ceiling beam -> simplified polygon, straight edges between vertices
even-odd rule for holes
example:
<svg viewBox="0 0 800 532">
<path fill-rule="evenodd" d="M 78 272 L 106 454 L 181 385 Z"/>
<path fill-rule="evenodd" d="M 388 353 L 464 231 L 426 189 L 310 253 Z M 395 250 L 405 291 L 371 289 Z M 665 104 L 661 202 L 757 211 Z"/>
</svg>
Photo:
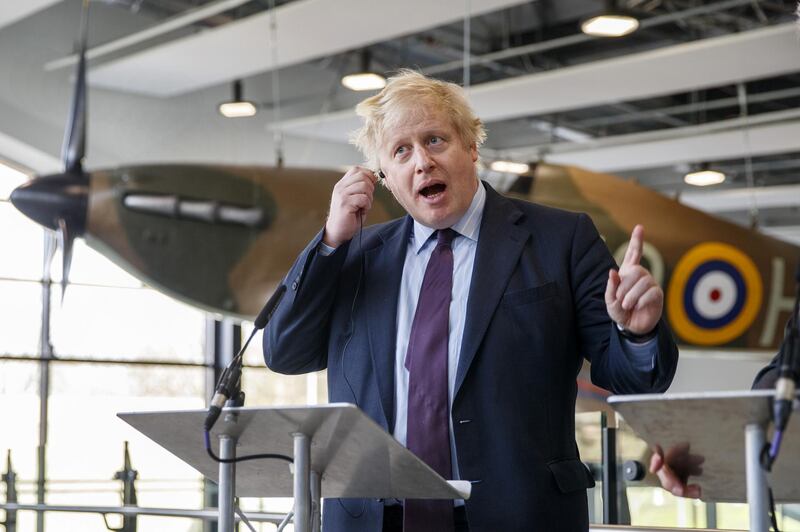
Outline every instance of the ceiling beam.
<svg viewBox="0 0 800 532">
<path fill-rule="evenodd" d="M 712 213 L 747 211 L 754 207 L 760 209 L 796 207 L 800 208 L 800 185 L 782 185 L 778 186 L 747 188 L 740 188 L 724 190 L 710 191 L 682 192 L 678 201 L 688 206 Z"/>
<path fill-rule="evenodd" d="M 298 0 L 275 9 L 277 36 L 272 38 L 270 10 L 130 55 L 92 69 L 89 75 L 90 84 L 105 88 L 154 96 L 169 97 L 204 88 L 259 73 L 324 57 L 457 21 L 464 17 L 463 3 L 405 0 L 401 2 L 377 2 L 373 0 Z M 524 0 L 472 0 L 470 15 L 475 16 L 520 4 Z M 273 64 L 271 42 L 277 41 L 277 65 Z M 353 18 L 354 13 L 359 15 L 356 23 Z M 199 63 L 186 58 L 199 58 Z"/>
<path fill-rule="evenodd" d="M 0 158 L 10 161 L 26 168 L 38 174 L 44 174 L 60 172 L 63 166 L 59 159 L 48 154 L 7 134 L 0 132 Z"/>
<path fill-rule="evenodd" d="M 780 227 L 764 227 L 760 229 L 760 231 L 772 237 L 792 243 L 800 247 L 800 226 L 782 226 Z"/>
<path fill-rule="evenodd" d="M 182 13 L 152 27 L 103 44 L 86 50 L 86 60 L 93 60 L 182 28 L 199 21 L 203 20 L 251 1 L 252 0 L 219 0 Z M 46 71 L 69 67 L 77 63 L 79 54 L 74 54 L 46 63 L 44 67 Z"/>
<path fill-rule="evenodd" d="M 0 28 L 10 25 L 54 4 L 62 0 L 2 0 L 2 5 L 0 5 Z"/>
<path fill-rule="evenodd" d="M 800 71 L 797 42 L 797 27 L 793 22 L 751 31 L 687 43 L 564 68 L 476 85 L 468 91 L 474 109 L 485 123 L 525 116 L 533 116 L 653 97 L 730 84 Z M 360 123 L 352 109 L 286 121 L 280 126 L 286 134 L 344 142 Z"/>
<path fill-rule="evenodd" d="M 756 115 L 752 119 L 778 115 L 787 117 L 794 113 L 794 120 L 754 122 L 751 126 L 740 119 L 646 133 L 610 137 L 584 143 L 564 143 L 550 146 L 558 153 L 551 153 L 536 147 L 517 150 L 503 150 L 504 155 L 516 159 L 537 159 L 543 155 L 550 162 L 573 165 L 601 172 L 617 172 L 667 166 L 682 163 L 698 163 L 800 151 L 800 112 L 794 109 L 790 112 L 780 112 Z M 733 127 L 724 127 L 727 123 Z"/>
</svg>

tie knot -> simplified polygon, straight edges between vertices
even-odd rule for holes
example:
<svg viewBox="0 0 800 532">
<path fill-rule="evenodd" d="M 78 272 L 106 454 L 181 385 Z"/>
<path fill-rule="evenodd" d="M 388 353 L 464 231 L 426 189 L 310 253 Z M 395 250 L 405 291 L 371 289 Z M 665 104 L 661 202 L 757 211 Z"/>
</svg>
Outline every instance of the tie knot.
<svg viewBox="0 0 800 532">
<path fill-rule="evenodd" d="M 451 246 L 453 239 L 457 236 L 457 232 L 450 228 L 439 230 L 437 232 L 437 247 L 442 246 Z"/>
</svg>

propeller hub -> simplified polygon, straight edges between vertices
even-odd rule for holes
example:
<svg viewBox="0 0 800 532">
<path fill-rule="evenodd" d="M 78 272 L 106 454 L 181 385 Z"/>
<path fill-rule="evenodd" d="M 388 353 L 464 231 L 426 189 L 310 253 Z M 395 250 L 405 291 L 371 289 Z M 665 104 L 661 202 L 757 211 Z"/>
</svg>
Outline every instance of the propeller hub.
<svg viewBox="0 0 800 532">
<path fill-rule="evenodd" d="M 82 235 L 86 225 L 89 185 L 89 181 L 84 173 L 68 173 L 55 174 L 34 179 L 18 187 L 11 193 L 10 200 L 17 209 L 30 218 L 40 224 L 53 230 L 59 230 L 59 220 L 63 220 L 69 225 L 70 231 L 75 235 Z"/>
</svg>

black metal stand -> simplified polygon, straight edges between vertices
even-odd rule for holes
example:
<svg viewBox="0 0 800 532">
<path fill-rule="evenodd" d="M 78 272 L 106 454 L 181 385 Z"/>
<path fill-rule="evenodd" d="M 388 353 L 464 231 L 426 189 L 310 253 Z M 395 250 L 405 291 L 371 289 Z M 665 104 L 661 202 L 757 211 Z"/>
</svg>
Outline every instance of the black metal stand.
<svg viewBox="0 0 800 532">
<path fill-rule="evenodd" d="M 114 479 L 122 481 L 122 504 L 125 506 L 137 506 L 138 504 L 135 483 L 139 472 L 133 469 L 129 453 L 128 442 L 124 441 L 124 460 L 123 469 L 115 473 Z M 117 532 L 137 532 L 137 515 L 123 515 L 121 528 L 113 529 Z"/>
<path fill-rule="evenodd" d="M 7 456 L 6 473 L 2 475 L 2 480 L 6 485 L 6 503 L 17 503 L 16 480 L 16 475 L 12 467 L 11 456 L 11 451 L 8 449 Z M 6 510 L 6 516 L 3 524 L 6 532 L 16 532 L 16 522 L 17 510 Z"/>
<path fill-rule="evenodd" d="M 607 426 L 607 417 L 604 412 L 601 416 L 602 440 L 602 469 L 603 479 L 602 483 L 603 509 L 603 524 L 619 524 L 617 489 L 618 487 L 617 472 L 616 441 L 616 428 Z"/>
</svg>

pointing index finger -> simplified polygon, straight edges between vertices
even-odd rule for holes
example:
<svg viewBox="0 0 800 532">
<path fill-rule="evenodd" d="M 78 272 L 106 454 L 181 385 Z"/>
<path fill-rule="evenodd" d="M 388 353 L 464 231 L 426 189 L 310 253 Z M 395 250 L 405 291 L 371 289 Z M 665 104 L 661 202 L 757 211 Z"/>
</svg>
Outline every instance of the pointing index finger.
<svg viewBox="0 0 800 532">
<path fill-rule="evenodd" d="M 642 226 L 637 224 L 632 231 L 631 238 L 623 260 L 623 264 L 630 265 L 634 265 L 639 264 L 642 255 L 643 241 L 643 235 L 644 231 Z"/>
</svg>

